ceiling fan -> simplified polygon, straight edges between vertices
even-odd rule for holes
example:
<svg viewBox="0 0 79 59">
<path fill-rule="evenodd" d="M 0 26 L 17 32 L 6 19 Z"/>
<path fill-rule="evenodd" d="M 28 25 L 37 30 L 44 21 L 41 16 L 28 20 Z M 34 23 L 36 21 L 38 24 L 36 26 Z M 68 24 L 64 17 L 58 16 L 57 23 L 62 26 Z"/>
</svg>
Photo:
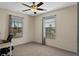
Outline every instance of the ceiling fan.
<svg viewBox="0 0 79 59">
<path fill-rule="evenodd" d="M 33 14 L 37 14 L 37 10 L 42 11 L 47 11 L 45 9 L 39 8 L 39 7 L 45 3 L 41 2 L 36 5 L 35 2 L 31 2 L 34 4 L 30 6 L 26 4 L 22 3 L 22 5 L 29 7 L 29 9 L 23 10 L 23 12 L 31 10 L 35 13 Z"/>
</svg>

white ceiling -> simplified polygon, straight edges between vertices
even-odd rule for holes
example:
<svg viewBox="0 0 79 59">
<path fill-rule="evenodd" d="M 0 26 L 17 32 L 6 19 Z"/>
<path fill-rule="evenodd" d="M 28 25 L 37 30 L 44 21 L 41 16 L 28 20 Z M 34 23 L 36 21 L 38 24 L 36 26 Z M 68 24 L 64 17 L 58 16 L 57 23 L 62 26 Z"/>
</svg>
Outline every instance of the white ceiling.
<svg viewBox="0 0 79 59">
<path fill-rule="evenodd" d="M 21 13 L 29 15 L 34 16 L 41 14 L 51 11 L 61 8 L 67 7 L 71 6 L 76 5 L 76 2 L 43 2 L 45 3 L 41 6 L 39 7 L 47 10 L 45 11 L 37 11 L 37 14 L 36 15 L 30 10 L 31 11 L 22 12 L 22 10 L 29 9 L 29 8 L 21 4 L 23 2 L 0 2 L 0 8 L 9 10 Z M 25 4 L 32 5 L 32 2 L 24 2 Z M 39 2 L 36 2 L 37 5 Z"/>
</svg>

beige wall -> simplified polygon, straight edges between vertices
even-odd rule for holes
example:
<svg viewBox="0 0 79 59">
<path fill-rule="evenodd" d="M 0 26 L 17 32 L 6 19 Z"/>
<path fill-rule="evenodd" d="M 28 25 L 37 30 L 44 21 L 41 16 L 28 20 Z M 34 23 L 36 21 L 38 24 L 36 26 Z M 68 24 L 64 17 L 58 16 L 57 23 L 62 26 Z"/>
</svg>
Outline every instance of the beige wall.
<svg viewBox="0 0 79 59">
<path fill-rule="evenodd" d="M 45 14 L 40 15 L 35 18 L 35 41 L 41 43 L 42 43 L 42 17 L 49 16 L 57 15 L 56 16 L 56 39 L 54 40 L 55 39 L 48 40 L 50 39 L 46 39 L 46 44 L 52 46 L 56 47 L 70 51 L 75 52 L 77 52 L 77 11 L 76 6 L 71 6 L 73 7 L 69 7 L 54 11 L 49 12 Z"/>
<path fill-rule="evenodd" d="M 18 13 L 6 10 L 2 9 L 0 9 L 0 27 L 1 37 L 0 38 L 2 39 L 6 39 L 7 37 L 8 30 L 8 26 L 9 18 L 8 19 L 9 15 L 8 17 L 9 14 L 21 17 L 24 17 L 23 22 L 23 37 L 21 38 L 12 39 L 14 40 L 12 41 L 14 45 L 22 44 L 25 43 L 33 41 L 34 37 L 34 21 L 33 17 L 25 15 Z"/>
</svg>

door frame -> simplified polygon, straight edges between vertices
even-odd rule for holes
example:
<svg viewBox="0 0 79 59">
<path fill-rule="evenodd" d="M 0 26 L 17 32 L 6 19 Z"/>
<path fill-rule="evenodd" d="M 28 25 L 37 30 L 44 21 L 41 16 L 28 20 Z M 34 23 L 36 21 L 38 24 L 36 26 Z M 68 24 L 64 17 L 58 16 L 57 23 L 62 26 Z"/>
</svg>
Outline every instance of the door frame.
<svg viewBox="0 0 79 59">
<path fill-rule="evenodd" d="M 45 33 L 43 33 L 44 31 L 43 32 L 44 28 L 44 21 L 45 19 L 49 19 L 57 16 L 55 15 L 52 15 L 48 16 L 42 17 L 42 45 L 46 45 L 46 39 L 43 34 Z M 56 26 L 56 23 L 55 24 Z"/>
<path fill-rule="evenodd" d="M 42 45 L 46 45 L 46 41 L 43 34 L 44 30 L 43 32 L 44 27 L 43 29 L 44 23 L 43 24 L 44 20 L 42 16 Z"/>
</svg>

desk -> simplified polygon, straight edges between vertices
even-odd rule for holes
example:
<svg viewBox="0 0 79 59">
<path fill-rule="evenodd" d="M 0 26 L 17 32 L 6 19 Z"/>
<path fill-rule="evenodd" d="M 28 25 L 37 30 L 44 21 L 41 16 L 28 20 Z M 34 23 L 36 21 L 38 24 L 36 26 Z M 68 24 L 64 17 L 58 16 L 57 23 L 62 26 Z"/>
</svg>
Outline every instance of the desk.
<svg viewBox="0 0 79 59">
<path fill-rule="evenodd" d="M 0 49 L 3 48 L 10 47 L 10 56 L 12 56 L 12 49 L 11 51 L 12 47 L 11 42 L 7 43 L 1 43 L 2 41 L 0 39 Z"/>
</svg>

